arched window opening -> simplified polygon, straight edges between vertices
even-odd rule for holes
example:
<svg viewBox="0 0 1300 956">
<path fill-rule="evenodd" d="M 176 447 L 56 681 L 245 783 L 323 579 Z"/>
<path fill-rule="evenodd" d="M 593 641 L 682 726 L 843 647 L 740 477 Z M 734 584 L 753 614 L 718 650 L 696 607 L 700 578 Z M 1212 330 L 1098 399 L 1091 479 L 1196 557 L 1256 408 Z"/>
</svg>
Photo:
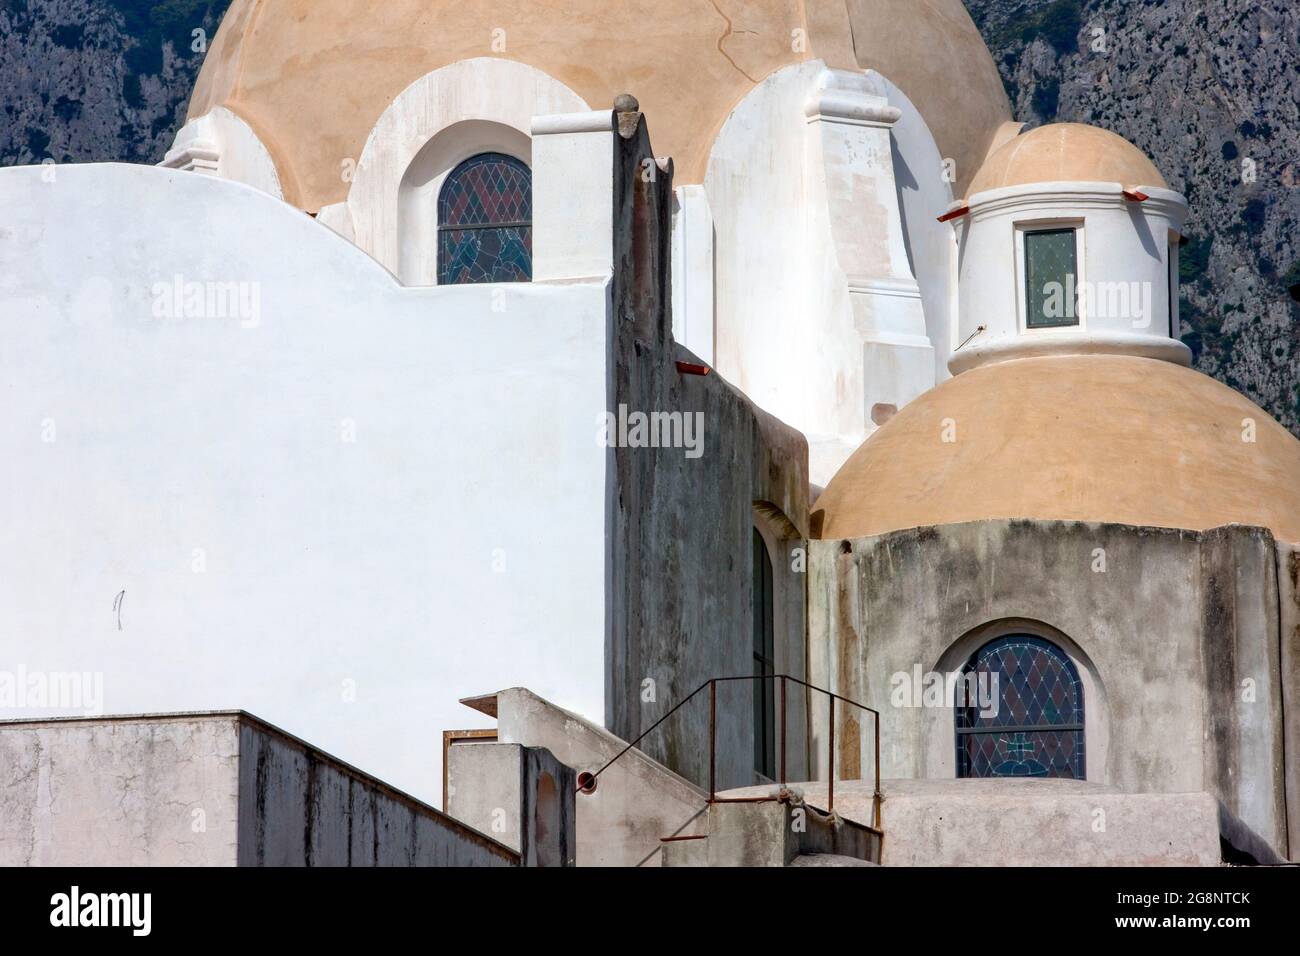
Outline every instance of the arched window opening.
<svg viewBox="0 0 1300 956">
<path fill-rule="evenodd" d="M 532 204 L 531 171 L 522 161 L 501 153 L 482 153 L 462 162 L 447 177 L 440 191 L 438 205 L 438 285 L 530 281 L 532 270 Z"/>
<path fill-rule="evenodd" d="M 1010 634 L 982 646 L 964 666 L 956 703 L 957 776 L 965 778 L 1008 777 L 1052 777 L 1085 779 L 1084 720 L 1084 692 L 1078 671 L 1068 655 L 1056 644 L 1031 634 Z"/>
<path fill-rule="evenodd" d="M 757 772 L 770 779 L 776 778 L 775 739 L 775 693 L 774 582 L 773 567 L 764 541 L 758 530 L 754 528 L 752 537 L 753 567 L 752 597 L 753 651 L 754 674 L 757 679 L 753 681 L 754 739 L 754 765 Z"/>
</svg>

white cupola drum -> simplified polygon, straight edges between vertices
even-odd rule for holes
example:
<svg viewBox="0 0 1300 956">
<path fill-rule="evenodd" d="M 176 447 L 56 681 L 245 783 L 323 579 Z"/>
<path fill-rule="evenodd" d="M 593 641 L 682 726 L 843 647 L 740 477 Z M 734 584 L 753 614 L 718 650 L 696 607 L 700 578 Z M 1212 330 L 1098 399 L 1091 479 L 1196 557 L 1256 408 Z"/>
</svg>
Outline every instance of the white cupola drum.
<svg viewBox="0 0 1300 956">
<path fill-rule="evenodd" d="M 1079 124 L 1054 124 L 1020 135 L 993 152 L 973 179 L 963 215 L 952 217 L 959 241 L 959 311 L 949 368 L 955 374 L 991 361 L 1043 354 L 1128 354 L 1190 365 L 1191 351 L 1178 340 L 1177 245 L 1188 206 L 1183 196 L 1168 188 L 1163 176 L 1140 150 L 1113 132 Z"/>
</svg>

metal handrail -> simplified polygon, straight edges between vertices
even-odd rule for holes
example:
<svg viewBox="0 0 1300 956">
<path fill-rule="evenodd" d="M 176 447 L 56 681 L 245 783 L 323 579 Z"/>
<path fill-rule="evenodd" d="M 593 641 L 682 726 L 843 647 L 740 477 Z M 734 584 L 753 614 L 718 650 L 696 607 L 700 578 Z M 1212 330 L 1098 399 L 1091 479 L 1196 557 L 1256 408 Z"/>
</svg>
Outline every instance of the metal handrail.
<svg viewBox="0 0 1300 956">
<path fill-rule="evenodd" d="M 789 675 L 750 675 L 710 678 L 675 705 L 653 724 L 593 773 L 581 774 L 578 792 L 592 792 L 598 777 L 685 705 L 708 688 L 710 701 L 709 738 L 709 803 L 740 802 L 761 802 L 778 799 L 778 797 L 718 798 L 716 790 L 716 701 L 718 684 L 737 681 L 776 680 L 781 682 L 781 714 L 780 785 L 787 784 L 786 771 L 787 682 L 792 682 L 808 690 L 827 695 L 829 700 L 828 747 L 828 801 L 827 812 L 834 811 L 834 772 L 835 704 L 837 700 L 873 715 L 875 760 L 874 766 L 873 828 L 879 831 L 881 818 L 880 737 L 880 715 L 878 711 L 861 703 Z"/>
</svg>

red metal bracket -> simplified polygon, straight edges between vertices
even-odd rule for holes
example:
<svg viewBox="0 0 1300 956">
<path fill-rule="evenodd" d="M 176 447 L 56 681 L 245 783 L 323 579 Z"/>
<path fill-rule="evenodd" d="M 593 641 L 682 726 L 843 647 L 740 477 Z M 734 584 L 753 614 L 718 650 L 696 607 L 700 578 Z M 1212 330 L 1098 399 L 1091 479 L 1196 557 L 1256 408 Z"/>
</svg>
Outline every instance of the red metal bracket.
<svg viewBox="0 0 1300 956">
<path fill-rule="evenodd" d="M 690 363 L 682 361 L 676 361 L 676 367 L 679 373 L 689 375 L 706 376 L 710 373 L 711 369 L 706 365 Z"/>
<path fill-rule="evenodd" d="M 1150 197 L 1135 187 L 1129 189 L 1123 190 L 1122 195 L 1126 201 L 1139 203 L 1147 201 Z"/>
<path fill-rule="evenodd" d="M 971 208 L 967 205 L 962 205 L 938 217 L 937 221 L 941 223 L 946 223 L 969 214 Z"/>
</svg>

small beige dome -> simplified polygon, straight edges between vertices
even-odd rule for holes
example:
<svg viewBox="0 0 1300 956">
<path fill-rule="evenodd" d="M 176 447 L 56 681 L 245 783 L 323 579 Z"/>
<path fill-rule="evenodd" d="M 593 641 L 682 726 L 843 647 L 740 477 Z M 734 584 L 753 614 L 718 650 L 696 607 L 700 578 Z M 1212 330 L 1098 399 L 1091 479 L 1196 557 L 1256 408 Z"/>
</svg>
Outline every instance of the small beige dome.
<svg viewBox="0 0 1300 956">
<path fill-rule="evenodd" d="M 865 442 L 843 466 L 813 507 L 812 534 L 822 538 L 856 538 L 905 529 L 992 519 L 1076 520 L 1201 531 L 1233 523 L 1268 528 L 1281 540 L 1300 543 L 1300 441 L 1243 395 L 1203 374 L 1170 362 L 1129 356 L 1078 355 L 1017 359 L 974 369 L 946 381 L 907 405 Z"/>
<path fill-rule="evenodd" d="M 992 189 L 1044 182 L 1117 182 L 1126 187 L 1135 186 L 1167 188 L 1167 184 L 1160 172 L 1142 151 L 1122 137 L 1105 129 L 1081 124 L 1065 123 L 1040 127 L 1014 138 L 992 153 L 975 176 L 968 191 L 969 196 Z"/>
</svg>

